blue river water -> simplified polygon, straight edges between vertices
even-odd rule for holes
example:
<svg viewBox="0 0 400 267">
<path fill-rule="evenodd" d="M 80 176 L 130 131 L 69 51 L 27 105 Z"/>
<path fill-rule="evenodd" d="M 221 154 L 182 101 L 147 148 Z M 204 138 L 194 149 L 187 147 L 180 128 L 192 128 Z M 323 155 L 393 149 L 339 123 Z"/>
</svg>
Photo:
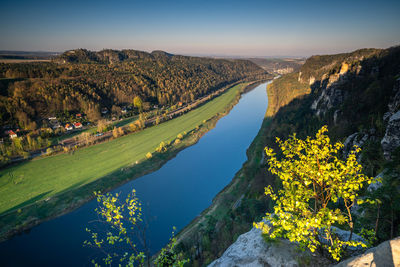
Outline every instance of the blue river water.
<svg viewBox="0 0 400 267">
<path fill-rule="evenodd" d="M 201 138 L 198 143 L 181 151 L 177 156 L 168 162 L 159 170 L 129 182 L 112 191 L 124 196 L 134 188 L 142 204 L 144 217 L 148 224 L 147 239 L 150 247 L 151 253 L 155 253 L 167 243 L 171 235 L 172 227 L 176 227 L 178 231 L 183 228 L 212 203 L 212 199 L 231 181 L 235 174 L 246 160 L 246 151 L 260 129 L 268 103 L 265 82 L 251 91 L 243 95 L 238 104 L 232 109 L 228 115 L 220 119 L 215 127 Z M 85 230 L 96 217 L 95 209 L 97 205 L 95 199 L 72 212 L 41 224 L 29 231 L 0 244 L 0 266 L 84 266 L 91 265 L 90 260 L 98 256 L 98 251 L 83 245 L 84 240 L 89 240 L 89 235 Z"/>
</svg>

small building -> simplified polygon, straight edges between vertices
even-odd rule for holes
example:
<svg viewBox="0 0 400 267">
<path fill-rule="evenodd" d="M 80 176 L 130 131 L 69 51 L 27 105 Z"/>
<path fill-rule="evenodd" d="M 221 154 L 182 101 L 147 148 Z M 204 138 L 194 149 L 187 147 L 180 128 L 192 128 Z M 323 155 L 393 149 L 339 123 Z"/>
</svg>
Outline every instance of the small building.
<svg viewBox="0 0 400 267">
<path fill-rule="evenodd" d="M 127 112 L 127 108 L 125 107 L 123 107 L 121 111 L 122 114 L 126 114 Z"/>
<path fill-rule="evenodd" d="M 18 137 L 16 133 L 14 131 L 10 130 L 9 133 L 8 132 L 10 138 L 13 139 Z"/>
<path fill-rule="evenodd" d="M 78 122 L 74 123 L 73 126 L 77 129 L 82 128 L 82 123 Z"/>
<path fill-rule="evenodd" d="M 65 129 L 69 131 L 69 130 L 73 130 L 73 125 L 71 124 L 66 124 L 65 127 Z"/>
<path fill-rule="evenodd" d="M 53 124 L 52 123 L 51 128 L 54 130 L 61 127 L 61 124 L 58 122 L 57 122 Z"/>
<path fill-rule="evenodd" d="M 49 122 L 50 121 L 52 120 L 56 120 L 58 119 L 54 116 L 52 116 L 48 117 Z"/>
<path fill-rule="evenodd" d="M 103 114 L 107 114 L 108 113 L 108 109 L 106 108 L 102 108 L 101 113 Z"/>
<path fill-rule="evenodd" d="M 81 113 L 77 113 L 79 114 L 76 114 L 76 118 L 78 118 L 78 119 L 82 118 L 82 114 Z"/>
</svg>

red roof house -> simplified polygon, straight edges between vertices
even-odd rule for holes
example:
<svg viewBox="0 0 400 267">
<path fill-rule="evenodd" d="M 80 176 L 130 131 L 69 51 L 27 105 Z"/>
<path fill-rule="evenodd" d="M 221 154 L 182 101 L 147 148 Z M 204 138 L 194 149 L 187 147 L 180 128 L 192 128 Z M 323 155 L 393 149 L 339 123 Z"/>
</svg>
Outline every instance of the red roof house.
<svg viewBox="0 0 400 267">
<path fill-rule="evenodd" d="M 73 126 L 70 124 L 66 124 L 65 127 L 66 130 L 73 130 Z"/>
<path fill-rule="evenodd" d="M 82 128 L 82 123 L 78 122 L 77 122 L 73 124 L 75 128 L 78 128 L 76 129 L 81 128 Z"/>
<path fill-rule="evenodd" d="M 9 135 L 11 139 L 16 138 L 18 137 L 16 133 L 14 131 L 10 130 L 9 133 Z"/>
</svg>

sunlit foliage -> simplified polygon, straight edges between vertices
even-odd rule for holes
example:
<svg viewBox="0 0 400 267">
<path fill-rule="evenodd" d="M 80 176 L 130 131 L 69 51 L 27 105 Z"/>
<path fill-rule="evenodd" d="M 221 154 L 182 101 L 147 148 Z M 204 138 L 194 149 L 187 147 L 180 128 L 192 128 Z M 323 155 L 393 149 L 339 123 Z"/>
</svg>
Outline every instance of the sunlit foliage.
<svg viewBox="0 0 400 267">
<path fill-rule="evenodd" d="M 328 128 L 324 126 L 318 132 L 315 139 L 308 137 L 304 140 L 297 139 L 295 133 L 287 141 L 281 141 L 278 137 L 276 140 L 282 152 L 282 158 L 279 159 L 273 149 L 266 147 L 265 152 L 268 157 L 269 171 L 279 177 L 282 183 L 282 188 L 275 193 L 271 186 L 265 187 L 265 194 L 275 200 L 274 212 L 266 214 L 267 223 L 262 222 L 254 225 L 273 239 L 280 237 L 286 238 L 293 242 L 297 242 L 303 247 L 307 247 L 312 251 L 321 248 L 326 249 L 336 261 L 340 259 L 344 249 L 348 246 L 358 246 L 367 247 L 364 243 L 351 240 L 339 240 L 331 226 L 338 224 L 345 225 L 353 232 L 353 221 L 350 209 L 356 202 L 359 192 L 364 185 L 372 183 L 372 178 L 362 174 L 362 167 L 357 161 L 356 154 L 361 150 L 356 147 L 345 160 L 339 159 L 338 153 L 344 145 L 338 142 L 332 145 L 329 138 L 326 134 Z M 339 208 L 339 203 L 344 206 L 343 210 Z"/>
<path fill-rule="evenodd" d="M 132 265 L 143 264 L 145 260 L 145 253 L 139 250 L 132 237 L 132 232 L 138 231 L 143 232 L 140 222 L 142 222 L 142 211 L 141 204 L 136 196 L 135 190 L 125 198 L 125 202 L 120 202 L 118 198 L 119 194 L 113 195 L 110 193 L 103 195 L 99 193 L 95 192 L 99 206 L 96 210 L 100 220 L 105 223 L 110 229 L 104 238 L 100 234 L 89 229 L 85 230 L 91 234 L 91 241 L 85 241 L 84 244 L 87 245 L 97 247 L 105 254 L 103 261 L 105 265 L 111 265 L 115 261 L 126 264 L 128 266 Z M 121 252 L 117 250 L 111 251 L 104 250 L 104 247 L 117 247 L 124 243 L 129 245 L 129 252 L 125 251 Z M 96 265 L 98 264 L 93 260 L 92 262 Z"/>
<path fill-rule="evenodd" d="M 85 230 L 91 234 L 91 241 L 85 241 L 84 244 L 89 246 L 96 247 L 106 256 L 101 260 L 103 260 L 104 265 L 113 266 L 119 265 L 132 266 L 150 266 L 150 257 L 146 245 L 146 229 L 143 222 L 141 204 L 136 196 L 136 192 L 133 188 L 132 193 L 127 195 L 125 201 L 119 201 L 119 194 L 114 195 L 110 193 L 103 195 L 99 193 L 95 193 L 99 207 L 96 209 L 100 222 L 105 223 L 108 229 L 105 235 L 88 229 Z M 161 251 L 154 261 L 154 265 L 158 267 L 171 266 L 181 267 L 189 261 L 184 259 L 182 255 L 177 253 L 175 249 L 177 240 L 174 236 L 175 226 L 169 244 L 164 248 Z M 144 243 L 138 246 L 135 241 L 140 240 Z M 101 266 L 94 260 L 91 262 L 96 266 Z"/>
</svg>

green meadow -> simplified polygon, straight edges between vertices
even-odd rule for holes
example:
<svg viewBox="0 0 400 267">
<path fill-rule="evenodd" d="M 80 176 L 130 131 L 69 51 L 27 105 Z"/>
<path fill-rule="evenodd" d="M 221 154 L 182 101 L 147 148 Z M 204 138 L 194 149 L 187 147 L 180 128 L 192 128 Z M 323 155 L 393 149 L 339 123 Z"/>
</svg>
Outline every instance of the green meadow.
<svg viewBox="0 0 400 267">
<path fill-rule="evenodd" d="M 110 141 L 77 150 L 74 154 L 60 154 L 30 161 L 14 166 L 9 167 L 0 171 L 0 214 L 4 214 L 41 200 L 46 200 L 58 194 L 74 190 L 128 166 L 134 165 L 136 161 L 143 161 L 147 152 L 154 152 L 162 141 L 167 142 L 174 140 L 179 133 L 189 132 L 218 113 L 223 112 L 234 100 L 245 84 L 240 84 L 233 87 L 220 96 L 190 112 L 170 121 Z"/>
</svg>

